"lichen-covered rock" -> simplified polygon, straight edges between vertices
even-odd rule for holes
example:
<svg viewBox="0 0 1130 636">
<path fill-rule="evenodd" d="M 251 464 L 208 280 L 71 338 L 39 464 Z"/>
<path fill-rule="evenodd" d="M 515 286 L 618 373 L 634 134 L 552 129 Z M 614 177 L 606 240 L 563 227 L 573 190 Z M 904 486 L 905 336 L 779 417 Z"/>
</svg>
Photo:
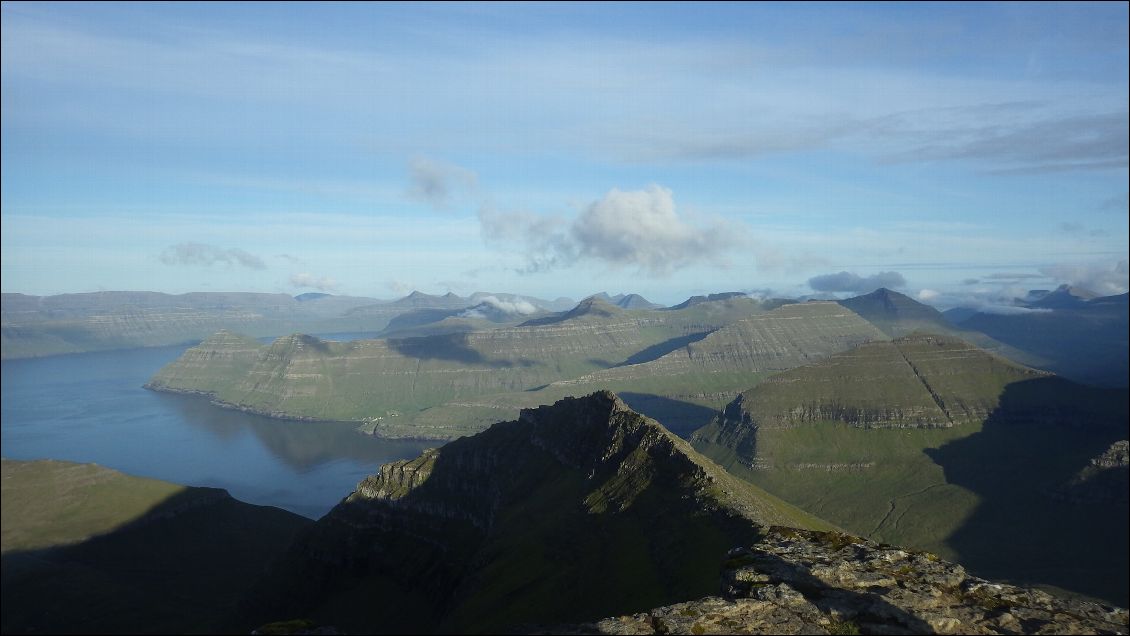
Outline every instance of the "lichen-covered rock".
<svg viewBox="0 0 1130 636">
<path fill-rule="evenodd" d="M 1124 634 L 1129 631 L 1127 610 L 1089 602 L 1057 598 L 1042 591 L 988 581 L 968 574 L 964 568 L 928 553 L 908 551 L 840 533 L 808 531 L 773 526 L 759 543 L 730 551 L 722 568 L 721 596 L 676 604 L 629 616 L 613 617 L 572 629 L 577 633 L 624 634 L 930 634 L 1064 634 L 1071 633 Z"/>
<path fill-rule="evenodd" d="M 1115 442 L 1105 451 L 1099 456 L 1091 460 L 1091 465 L 1100 468 L 1108 468 L 1125 467 L 1130 466 L 1130 441 L 1126 440 L 1120 440 Z"/>
</svg>

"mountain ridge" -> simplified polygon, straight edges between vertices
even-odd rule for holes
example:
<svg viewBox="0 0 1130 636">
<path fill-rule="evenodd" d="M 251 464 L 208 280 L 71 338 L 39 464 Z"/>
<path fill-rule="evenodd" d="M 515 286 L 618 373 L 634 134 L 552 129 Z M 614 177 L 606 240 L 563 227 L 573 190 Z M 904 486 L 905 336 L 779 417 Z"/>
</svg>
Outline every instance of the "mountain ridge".
<svg viewBox="0 0 1130 636">
<path fill-rule="evenodd" d="M 323 622 L 337 620 L 335 598 L 353 598 L 361 589 L 386 588 L 391 576 L 408 597 L 380 607 L 352 607 L 354 614 L 335 624 L 350 630 L 372 630 L 379 620 L 395 629 L 414 623 L 414 631 L 433 629 L 467 631 L 498 629 L 539 620 L 601 615 L 606 607 L 648 607 L 656 599 L 680 599 L 712 591 L 717 579 L 714 557 L 701 561 L 699 554 L 721 554 L 732 542 L 758 534 L 758 525 L 777 522 L 821 528 L 830 526 L 729 475 L 654 421 L 633 412 L 615 394 L 600 392 L 524 411 L 518 420 L 498 423 L 479 434 L 457 440 L 414 459 L 389 464 L 363 482 L 303 538 L 269 580 L 293 580 L 298 587 L 268 587 L 262 615 L 303 600 L 310 615 Z M 419 624 L 421 611 L 439 613 L 443 618 L 434 624 Z M 414 616 L 398 616 L 399 607 L 415 607 Z M 411 554 L 412 568 L 404 570 L 403 554 Z"/>
</svg>

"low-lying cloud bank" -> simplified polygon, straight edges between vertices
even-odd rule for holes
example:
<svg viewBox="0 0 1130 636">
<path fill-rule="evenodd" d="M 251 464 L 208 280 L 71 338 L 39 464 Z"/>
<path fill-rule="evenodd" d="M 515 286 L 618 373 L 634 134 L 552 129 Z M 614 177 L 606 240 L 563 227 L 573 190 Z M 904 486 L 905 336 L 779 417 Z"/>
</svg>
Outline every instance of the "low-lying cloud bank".
<svg viewBox="0 0 1130 636">
<path fill-rule="evenodd" d="M 490 246 L 519 253 L 528 261 L 524 272 L 543 271 L 584 261 L 599 262 L 616 267 L 633 267 L 647 276 L 662 276 L 685 266 L 701 263 L 726 264 L 725 254 L 738 246 L 744 235 L 742 227 L 718 222 L 702 227 L 691 225 L 678 216 L 672 190 L 658 185 L 652 185 L 642 190 L 632 191 L 611 190 L 572 219 L 559 215 L 543 215 L 526 212 L 503 212 L 487 207 L 480 208 L 479 216 L 483 238 Z"/>
<path fill-rule="evenodd" d="M 1130 266 L 1127 259 L 1123 259 L 1116 262 L 1096 263 L 1079 263 L 1059 264 L 1039 269 L 1041 273 L 1053 279 L 1090 290 L 1102 296 L 1116 295 L 1126 293 L 1130 287 Z"/>
<path fill-rule="evenodd" d="M 458 315 L 465 318 L 487 318 L 487 310 L 493 310 L 507 315 L 522 316 L 533 314 L 539 311 L 538 307 L 525 300 L 517 299 L 510 301 L 500 299 L 492 295 L 483 297 L 477 306 L 468 309 Z"/>
<path fill-rule="evenodd" d="M 160 260 L 165 264 L 170 266 L 187 265 L 210 266 L 217 263 L 222 263 L 228 265 L 238 265 L 254 269 L 264 269 L 266 265 L 261 258 L 238 248 L 221 248 L 216 246 L 192 242 L 187 242 L 167 247 L 160 256 Z"/>
</svg>

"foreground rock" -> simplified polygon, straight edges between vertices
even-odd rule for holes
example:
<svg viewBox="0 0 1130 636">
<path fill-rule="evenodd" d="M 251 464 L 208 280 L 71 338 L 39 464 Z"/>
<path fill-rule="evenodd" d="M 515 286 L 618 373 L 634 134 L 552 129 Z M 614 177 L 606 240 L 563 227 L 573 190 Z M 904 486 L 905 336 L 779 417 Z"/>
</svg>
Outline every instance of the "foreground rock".
<svg viewBox="0 0 1130 636">
<path fill-rule="evenodd" d="M 995 583 L 968 574 L 963 567 L 924 552 L 910 552 L 843 534 L 773 527 L 759 543 L 731 551 L 723 567 L 721 596 L 686 602 L 555 631 L 608 634 L 929 634 L 1064 634 L 1069 633 L 1124 634 L 1129 631 L 1127 610 L 1089 602 L 1059 599 L 1039 590 Z"/>
</svg>

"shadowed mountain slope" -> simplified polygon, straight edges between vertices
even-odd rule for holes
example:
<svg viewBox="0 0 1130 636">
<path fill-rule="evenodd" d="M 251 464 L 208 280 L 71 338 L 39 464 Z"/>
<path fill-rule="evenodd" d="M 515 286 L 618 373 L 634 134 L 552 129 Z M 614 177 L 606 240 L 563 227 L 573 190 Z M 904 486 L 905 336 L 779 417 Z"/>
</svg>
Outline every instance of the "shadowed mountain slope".
<svg viewBox="0 0 1130 636">
<path fill-rule="evenodd" d="M 632 411 L 613 394 L 605 392 L 521 412 L 519 420 L 499 423 L 475 436 L 459 439 L 416 459 L 386 465 L 307 532 L 282 565 L 268 579 L 258 608 L 265 620 L 297 612 L 348 631 L 486 631 L 536 622 L 582 620 L 710 594 L 717 588 L 717 555 L 759 533 L 758 523 L 827 528 L 824 523 L 729 475 L 655 422 Z"/>
<path fill-rule="evenodd" d="M 902 336 L 916 330 L 931 331 L 951 329 L 949 323 L 940 312 L 929 306 L 918 302 L 900 293 L 884 288 L 880 288 L 868 294 L 838 301 L 839 304 L 852 310 L 892 337 Z"/>
<path fill-rule="evenodd" d="M 1054 585 L 1125 604 L 1127 592 L 1126 508 L 1114 498 L 1101 503 L 1056 494 L 1093 459 L 1127 434 L 1127 393 L 1094 389 L 1019 366 L 950 337 L 914 335 L 885 343 L 874 343 L 774 376 L 744 393 L 692 438 L 696 448 L 734 473 L 815 514 L 872 539 L 937 552 L 987 576 Z M 1064 546 L 1064 536 L 1086 538 Z"/>
<path fill-rule="evenodd" d="M 238 599 L 310 521 L 276 508 L 249 505 L 231 498 L 225 491 L 211 488 L 190 488 L 155 480 L 132 477 L 95 465 L 45 460 L 26 462 L 3 459 L 2 624 L 3 633 L 163 633 L 228 632 L 240 623 L 234 616 Z"/>
<path fill-rule="evenodd" d="M 1047 361 L 1040 366 L 1074 380 L 1099 386 L 1126 387 L 1130 380 L 1130 294 L 1088 299 L 1064 291 L 1050 294 L 1032 305 L 1044 310 L 1015 314 L 976 313 L 962 321 L 961 327 L 982 332 L 1017 349 L 1026 351 Z"/>
</svg>

